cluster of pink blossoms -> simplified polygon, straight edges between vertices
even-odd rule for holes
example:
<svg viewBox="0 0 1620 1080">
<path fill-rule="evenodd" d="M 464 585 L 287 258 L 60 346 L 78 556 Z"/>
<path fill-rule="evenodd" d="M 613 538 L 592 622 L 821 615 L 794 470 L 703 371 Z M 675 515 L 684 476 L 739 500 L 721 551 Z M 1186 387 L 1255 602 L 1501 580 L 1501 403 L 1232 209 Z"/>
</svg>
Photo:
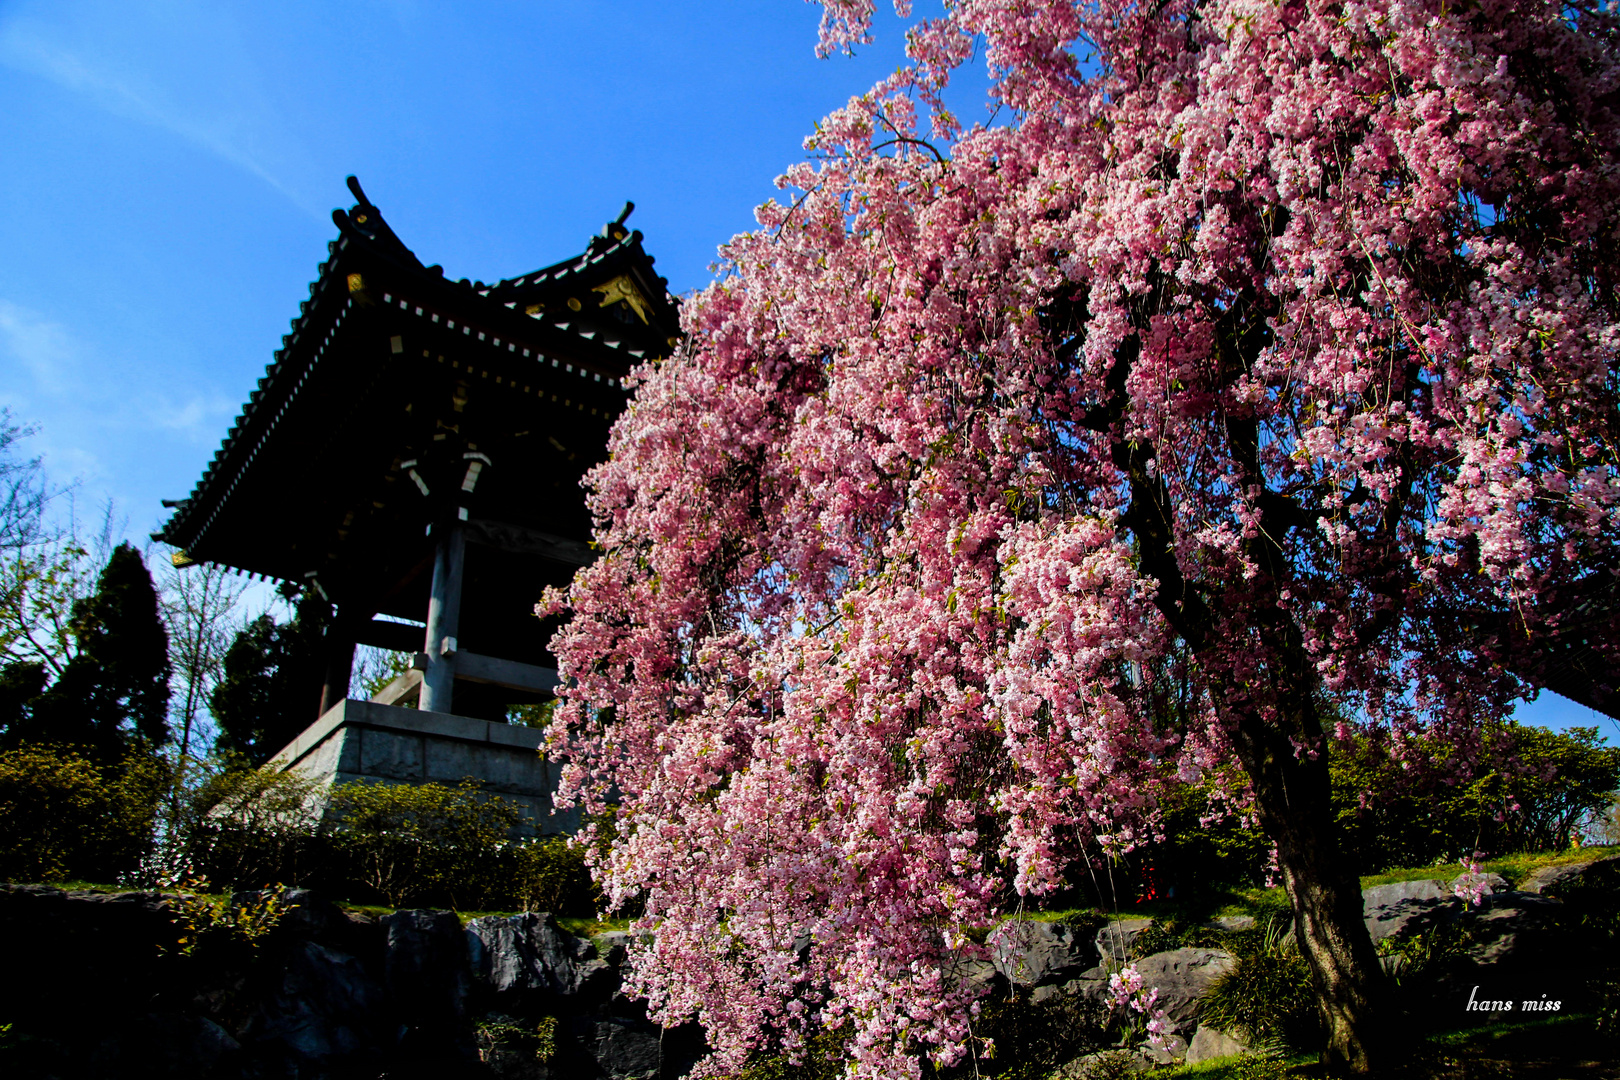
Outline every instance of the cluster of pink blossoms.
<svg viewBox="0 0 1620 1080">
<path fill-rule="evenodd" d="M 611 902 L 642 902 L 652 943 L 635 955 L 633 984 L 660 1021 L 702 1020 L 716 1073 L 830 1027 L 844 1031 L 853 1076 L 915 1076 L 920 1055 L 951 1063 L 969 1046 L 979 985 L 966 977 L 976 930 L 1094 861 L 1151 840 L 1165 785 L 1236 777 L 1223 797 L 1248 806 L 1244 774 L 1272 734 L 1304 771 L 1334 736 L 1325 701 L 1346 731 L 1375 726 L 1462 740 L 1521 691 L 1527 648 L 1620 564 L 1616 267 L 1620 241 L 1620 76 L 1613 14 L 1578 4 L 1508 0 L 1168 0 L 953 0 L 909 36 L 911 65 L 823 121 L 752 231 L 724 247 L 725 275 L 685 306 L 686 346 L 636 373 L 637 391 L 589 485 L 602 557 L 542 607 L 569 617 L 553 643 L 565 684 L 549 751 L 566 763 L 563 795 L 597 816 L 593 864 Z M 952 72 L 977 55 L 989 63 L 1003 123 L 963 130 L 942 105 Z M 827 48 L 864 39 L 872 0 L 828 0 Z"/>
<path fill-rule="evenodd" d="M 1109 999 L 1112 1005 L 1126 1014 L 1134 1012 L 1145 1018 L 1149 1045 L 1158 1050 L 1170 1050 L 1177 1038 L 1172 1034 L 1165 1009 L 1157 1007 L 1158 990 L 1145 984 L 1134 963 L 1109 976 Z"/>
<path fill-rule="evenodd" d="M 1452 884 L 1453 895 L 1478 908 L 1483 902 L 1483 897 L 1492 891 L 1488 879 L 1478 861 L 1479 854 L 1459 860 L 1464 872 Z"/>
</svg>

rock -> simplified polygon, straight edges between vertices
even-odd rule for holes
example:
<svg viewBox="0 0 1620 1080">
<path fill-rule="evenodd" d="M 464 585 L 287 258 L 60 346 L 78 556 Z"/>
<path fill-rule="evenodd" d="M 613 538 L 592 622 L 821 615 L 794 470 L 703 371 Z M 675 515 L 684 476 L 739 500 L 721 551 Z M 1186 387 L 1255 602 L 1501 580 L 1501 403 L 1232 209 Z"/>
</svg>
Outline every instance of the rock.
<svg viewBox="0 0 1620 1080">
<path fill-rule="evenodd" d="M 574 994 L 585 1000 L 595 1001 L 610 995 L 619 983 L 617 965 L 610 965 L 600 957 L 596 945 L 590 938 L 564 934 L 570 939 L 575 972 Z"/>
<path fill-rule="evenodd" d="M 1363 917 L 1374 942 L 1399 934 L 1422 932 L 1454 916 L 1460 909 L 1461 903 L 1446 886 L 1432 880 L 1417 880 L 1376 886 L 1363 891 Z"/>
<path fill-rule="evenodd" d="M 1486 894 L 1511 890 L 1511 886 L 1507 879 L 1501 875 L 1493 872 L 1482 874 L 1485 880 Z M 1448 891 L 1453 891 L 1462 876 L 1448 883 L 1446 887 Z"/>
<path fill-rule="evenodd" d="M 649 1024 L 616 1018 L 592 1022 L 586 1041 L 586 1046 L 602 1070 L 614 1080 L 655 1080 L 661 1073 L 661 1032 Z"/>
<path fill-rule="evenodd" d="M 1142 1042 L 1137 1048 L 1136 1053 L 1145 1061 L 1151 1065 L 1160 1066 L 1171 1066 L 1184 1062 L 1188 1043 L 1179 1037 L 1169 1037 L 1164 1047 L 1156 1047 L 1150 1042 Z"/>
<path fill-rule="evenodd" d="M 1109 1006 L 1107 1002 L 1107 979 L 1108 969 L 1099 966 L 1088 970 L 1079 977 L 1058 984 L 1036 987 L 1031 993 L 1030 1000 L 1038 1004 L 1060 998 L 1076 998 L 1096 1006 L 1099 1023 L 1105 1023 Z"/>
<path fill-rule="evenodd" d="M 202 1016 L 176 1013 L 159 1013 L 144 1016 L 129 1029 L 119 1049 L 131 1076 L 197 1077 L 206 1076 L 240 1053 L 240 1044 L 216 1023 Z"/>
<path fill-rule="evenodd" d="M 1522 893 L 1559 897 L 1576 886 L 1590 881 L 1612 883 L 1620 874 L 1620 855 L 1613 855 L 1586 862 L 1544 866 L 1531 873 L 1520 883 L 1518 891 Z"/>
<path fill-rule="evenodd" d="M 1185 1060 L 1188 1065 L 1210 1060 L 1250 1053 L 1250 1048 L 1231 1035 L 1219 1029 L 1200 1024 L 1188 1046 Z"/>
<path fill-rule="evenodd" d="M 1149 1071 L 1152 1066 L 1139 1054 L 1122 1050 L 1108 1050 L 1085 1054 L 1070 1061 L 1051 1074 L 1051 1080 L 1091 1080 L 1102 1077 L 1115 1077 L 1125 1074 L 1133 1074 Z"/>
<path fill-rule="evenodd" d="M 1472 941 L 1463 954 L 1470 962 L 1487 965 L 1534 966 L 1553 960 L 1567 959 L 1556 946 L 1560 935 L 1557 925 L 1562 906 L 1557 900 L 1521 892 L 1504 891 L 1486 896 L 1480 908 L 1469 910 L 1464 918 Z"/>
<path fill-rule="evenodd" d="M 313 942 L 299 942 L 284 954 L 279 978 L 248 1019 L 238 1037 L 259 1059 L 288 1058 L 303 1065 L 303 1071 L 320 1070 L 347 1059 L 370 1057 L 391 1046 L 397 1033 L 378 1019 L 387 998 L 382 987 L 355 958 Z"/>
<path fill-rule="evenodd" d="M 0 884 L 0 940 L 5 941 L 3 966 L 10 977 L 0 980 L 0 1022 L 15 1022 L 20 1030 L 53 1030 L 64 1021 L 66 1006 L 79 1016 L 126 1016 L 147 1011 L 139 1005 L 168 990 L 175 968 L 163 960 L 175 947 L 179 934 L 169 900 L 157 894 L 69 892 L 47 886 Z"/>
<path fill-rule="evenodd" d="M 1196 1025 L 1196 1004 L 1212 983 L 1232 968 L 1236 958 L 1224 950 L 1201 948 L 1181 948 L 1151 955 L 1135 962 L 1144 985 L 1158 990 L 1157 1008 L 1163 1008 L 1172 1031 L 1181 1041 L 1182 1048 Z M 1031 996 L 1034 1001 L 1043 1001 L 1059 996 L 1073 997 L 1089 1001 L 1104 1013 L 1110 1008 L 1109 978 L 1119 967 L 1099 965 L 1058 986 L 1038 988 Z"/>
<path fill-rule="evenodd" d="M 1062 923 L 1026 920 L 1004 922 L 990 937 L 991 961 L 996 971 L 1016 986 L 1031 987 L 1055 984 L 1077 975 L 1098 963 L 1099 956 L 1093 942 L 1085 938 L 1072 927 Z"/>
<path fill-rule="evenodd" d="M 1253 929 L 1257 924 L 1254 916 L 1246 915 L 1236 915 L 1234 916 L 1219 916 L 1212 919 L 1208 925 L 1212 928 L 1229 932 L 1239 932 Z"/>
<path fill-rule="evenodd" d="M 592 940 L 596 946 L 598 954 L 609 966 L 617 968 L 622 966 L 634 939 L 628 931 L 609 931 L 595 936 Z"/>
<path fill-rule="evenodd" d="M 460 1058 L 474 1055 L 470 1029 L 465 1023 L 466 1003 L 471 987 L 467 943 L 458 918 L 453 912 L 430 910 L 399 910 L 380 919 L 385 932 L 384 983 L 395 1014 L 407 1029 L 401 1046 L 414 1058 Z"/>
<path fill-rule="evenodd" d="M 493 994 L 533 992 L 554 996 L 583 995 L 594 998 L 608 996 L 617 981 L 616 966 L 597 957 L 597 948 L 589 939 L 576 937 L 559 928 L 550 913 L 527 913 L 515 916 L 491 916 L 471 921 L 466 927 L 465 938 L 473 976 Z"/>
<path fill-rule="evenodd" d="M 1426 932 L 1446 922 L 1459 919 L 1471 938 L 1461 957 L 1475 965 L 1542 966 L 1555 959 L 1561 935 L 1557 925 L 1562 904 L 1548 897 L 1506 889 L 1506 880 L 1495 874 L 1486 877 L 1489 888 L 1477 909 L 1454 895 L 1449 884 L 1426 880 L 1381 885 L 1364 891 L 1364 917 L 1375 942 L 1399 934 L 1411 935 Z M 1576 880 L 1549 875 L 1541 884 Z M 1400 965 L 1392 959 L 1385 967 L 1395 971 Z"/>
<path fill-rule="evenodd" d="M 979 987 L 992 988 L 999 983 L 1006 986 L 1004 979 L 993 960 L 971 957 L 955 954 L 944 971 L 948 979 L 954 978 Z"/>
<path fill-rule="evenodd" d="M 1211 985 L 1235 965 L 1235 957 L 1223 950 L 1200 948 L 1181 948 L 1145 957 L 1136 963 L 1136 969 L 1142 978 L 1144 985 L 1158 990 L 1157 1008 L 1163 1008 L 1175 1034 L 1184 1038 L 1191 1034 L 1196 1024 L 1197 1002 Z"/>
<path fill-rule="evenodd" d="M 1117 964 L 1124 964 L 1129 958 L 1131 948 L 1137 936 L 1153 925 L 1152 918 L 1128 918 L 1111 921 L 1098 930 L 1094 944 L 1100 960 L 1111 960 Z"/>
</svg>

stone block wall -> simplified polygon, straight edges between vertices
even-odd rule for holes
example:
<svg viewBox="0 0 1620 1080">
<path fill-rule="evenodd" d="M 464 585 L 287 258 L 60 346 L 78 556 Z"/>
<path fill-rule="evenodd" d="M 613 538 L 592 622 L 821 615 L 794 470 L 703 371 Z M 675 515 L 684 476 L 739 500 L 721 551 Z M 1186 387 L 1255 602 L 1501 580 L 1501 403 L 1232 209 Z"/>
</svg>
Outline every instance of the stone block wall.
<svg viewBox="0 0 1620 1080">
<path fill-rule="evenodd" d="M 578 810 L 553 815 L 552 798 L 560 778 L 560 766 L 545 760 L 538 751 L 544 736 L 539 729 L 357 700 L 346 700 L 335 706 L 271 759 L 269 765 L 302 773 L 326 785 L 362 780 L 398 783 L 437 782 L 452 786 L 469 776 L 479 781 L 487 791 L 526 806 L 531 825 L 524 829 L 524 835 L 573 833 L 580 826 Z"/>
</svg>

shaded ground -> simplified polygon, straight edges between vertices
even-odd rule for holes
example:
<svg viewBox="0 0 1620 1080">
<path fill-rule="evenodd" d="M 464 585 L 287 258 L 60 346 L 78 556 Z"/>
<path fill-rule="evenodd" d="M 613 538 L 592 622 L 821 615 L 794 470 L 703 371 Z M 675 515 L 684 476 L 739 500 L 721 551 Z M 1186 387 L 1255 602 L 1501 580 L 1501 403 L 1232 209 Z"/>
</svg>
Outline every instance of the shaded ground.
<svg viewBox="0 0 1620 1080">
<path fill-rule="evenodd" d="M 1596 1033 L 1596 1018 L 1588 1014 L 1572 1014 L 1555 1018 L 1461 1028 L 1429 1035 L 1415 1052 L 1407 1068 L 1390 1076 L 1392 1080 L 1620 1080 L 1620 1047 Z M 1228 1059 L 1143 1075 L 1175 1080 L 1303 1080 L 1330 1076 L 1324 1068 L 1303 1056 L 1286 1060 Z"/>
</svg>

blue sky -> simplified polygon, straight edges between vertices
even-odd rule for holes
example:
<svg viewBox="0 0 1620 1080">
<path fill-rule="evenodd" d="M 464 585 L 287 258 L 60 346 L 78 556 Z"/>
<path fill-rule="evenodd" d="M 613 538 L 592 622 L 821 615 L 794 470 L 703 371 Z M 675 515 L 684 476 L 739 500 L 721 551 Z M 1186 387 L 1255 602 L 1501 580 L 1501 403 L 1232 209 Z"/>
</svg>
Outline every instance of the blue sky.
<svg viewBox="0 0 1620 1080">
<path fill-rule="evenodd" d="M 632 220 L 677 293 L 703 285 L 718 244 L 745 227 L 816 121 L 899 63 L 902 39 L 890 21 L 881 44 L 852 59 L 813 57 L 819 8 L 789 0 L 701 3 L 553 0 L 523 4 L 439 4 L 412 0 L 261 4 L 0 0 L 0 403 L 41 428 L 34 442 L 57 478 L 79 477 L 86 496 L 115 496 L 138 536 L 160 520 L 159 498 L 185 496 L 279 341 L 335 231 L 329 211 L 352 201 L 342 181 L 355 172 L 405 242 L 452 277 L 510 277 L 575 253 L 629 198 L 638 204 Z"/>
<path fill-rule="evenodd" d="M 532 0 L 528 3 L 436 3 L 425 0 L 287 0 L 274 4 L 81 0 L 0 0 L 0 404 L 39 429 L 31 444 L 57 480 L 78 479 L 82 502 L 112 498 L 139 539 L 164 517 L 158 500 L 186 495 L 269 359 L 335 234 L 329 211 L 351 201 L 342 180 L 354 172 L 404 241 L 451 276 L 498 280 L 572 255 L 630 198 L 647 247 L 678 294 L 704 285 L 718 244 L 753 224 L 753 207 L 774 193 L 773 178 L 796 159 L 814 122 L 899 64 L 903 39 L 893 18 L 880 13 L 878 41 L 854 57 L 814 58 L 819 7 L 790 0 Z M 1600 722 L 1595 713 L 1550 696 L 1521 713 L 1552 726 Z M 976 77 L 952 102 L 965 119 L 980 117 L 985 85 Z"/>
</svg>

